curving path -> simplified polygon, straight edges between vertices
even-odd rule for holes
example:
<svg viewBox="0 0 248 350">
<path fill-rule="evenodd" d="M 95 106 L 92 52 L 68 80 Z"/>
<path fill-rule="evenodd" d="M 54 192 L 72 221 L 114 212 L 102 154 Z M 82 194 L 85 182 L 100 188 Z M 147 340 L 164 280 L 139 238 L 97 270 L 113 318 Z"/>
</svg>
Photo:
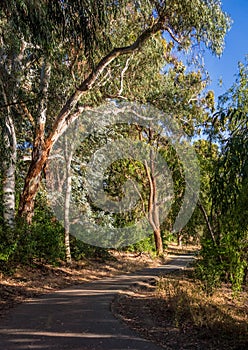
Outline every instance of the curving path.
<svg viewBox="0 0 248 350">
<path fill-rule="evenodd" d="M 131 274 L 118 276 L 111 278 L 107 278 L 57 291 L 53 293 L 27 302 L 18 306 L 11 311 L 1 325 L 0 330 L 0 349 L 5 350 L 26 350 L 30 349 L 37 350 L 61 350 L 65 349 L 76 350 L 87 350 L 91 349 L 112 350 L 124 349 L 141 350 L 161 350 L 161 348 L 147 340 L 143 339 L 113 316 L 110 309 L 111 302 L 117 293 L 134 283 L 176 270 L 184 268 L 193 259 L 193 255 L 180 255 L 172 259 L 168 264 L 155 268 L 146 269 Z"/>
</svg>

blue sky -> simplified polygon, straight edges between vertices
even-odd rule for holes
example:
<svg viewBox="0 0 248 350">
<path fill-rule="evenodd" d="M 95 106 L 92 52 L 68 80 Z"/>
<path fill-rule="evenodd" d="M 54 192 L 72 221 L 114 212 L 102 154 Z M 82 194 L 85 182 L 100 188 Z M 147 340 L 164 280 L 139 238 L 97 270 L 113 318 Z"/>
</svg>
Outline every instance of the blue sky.
<svg viewBox="0 0 248 350">
<path fill-rule="evenodd" d="M 216 97 L 223 93 L 231 86 L 235 79 L 234 75 L 238 72 L 238 62 L 243 61 L 248 52 L 248 0 L 223 0 L 222 2 L 224 11 L 230 15 L 233 21 L 232 27 L 226 37 L 226 42 L 223 54 L 220 58 L 213 56 L 209 53 L 205 53 L 205 65 L 212 81 L 208 88 L 214 90 Z M 218 82 L 221 77 L 223 81 L 222 87 L 218 87 Z"/>
</svg>

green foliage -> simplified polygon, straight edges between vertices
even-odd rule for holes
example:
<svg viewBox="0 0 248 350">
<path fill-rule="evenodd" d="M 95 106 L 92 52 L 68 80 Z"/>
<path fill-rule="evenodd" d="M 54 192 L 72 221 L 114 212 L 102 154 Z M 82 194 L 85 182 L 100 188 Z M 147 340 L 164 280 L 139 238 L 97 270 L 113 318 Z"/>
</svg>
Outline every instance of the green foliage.
<svg viewBox="0 0 248 350">
<path fill-rule="evenodd" d="M 16 249 L 13 258 L 14 261 L 19 263 L 29 263 L 35 260 L 39 260 L 43 262 L 56 263 L 59 259 L 64 259 L 65 255 L 64 250 L 64 232 L 63 228 L 59 223 L 55 221 L 51 221 L 51 217 L 40 217 L 36 221 L 36 218 L 31 226 L 26 225 L 23 223 L 16 229 L 17 239 Z"/>
<path fill-rule="evenodd" d="M 112 255 L 109 253 L 108 249 L 103 248 L 87 244 L 80 240 L 74 237 L 71 237 L 71 254 L 72 258 L 76 261 L 79 261 L 85 259 L 95 259 L 99 261 L 103 261 L 103 262 L 110 259 L 113 259 Z"/>
<path fill-rule="evenodd" d="M 8 266 L 12 266 L 20 263 L 25 264 L 29 264 L 37 260 L 44 262 L 55 263 L 59 260 L 65 258 L 64 235 L 64 230 L 62 226 L 53 216 L 44 203 L 44 199 L 40 194 L 37 198 L 40 204 L 36 206 L 34 219 L 32 225 L 28 225 L 22 220 L 17 221 L 15 228 L 12 229 L 1 226 L 0 235 L 0 260 L 2 269 L 8 269 Z"/>
<path fill-rule="evenodd" d="M 98 50 L 108 50 L 111 46 L 111 36 L 108 35 L 111 21 L 120 13 L 127 1 L 124 1 L 102 0 L 94 1 L 82 0 L 62 1 L 58 0 L 40 1 L 19 0 L 9 1 L 1 0 L 0 11 L 1 17 L 11 23 L 12 29 L 20 39 L 22 36 L 27 42 L 31 42 L 38 47 L 50 55 L 52 51 L 59 43 L 68 46 L 73 46 L 77 49 L 82 47 L 86 56 L 91 60 Z"/>
<path fill-rule="evenodd" d="M 208 154 L 212 162 L 205 162 L 207 171 L 213 175 L 211 181 L 205 181 L 209 185 L 203 188 L 203 197 L 215 237 L 215 242 L 209 240 L 209 235 L 205 233 L 202 239 L 202 249 L 200 253 L 202 259 L 198 265 L 198 274 L 205 280 L 207 289 L 210 290 L 216 285 L 222 281 L 231 283 L 234 290 L 240 290 L 245 282 L 247 272 L 248 260 L 248 226 L 247 203 L 248 197 L 247 193 L 248 185 L 248 138 L 247 121 L 248 111 L 247 107 L 248 99 L 248 64 L 247 60 L 245 64 L 239 63 L 239 72 L 236 81 L 233 85 L 219 100 L 219 110 L 215 115 L 210 134 L 210 140 L 217 139 L 219 144 L 218 152 Z"/>
<path fill-rule="evenodd" d="M 200 253 L 200 258 L 197 262 L 195 271 L 196 277 L 202 280 L 205 291 L 209 294 L 213 293 L 214 289 L 220 285 L 222 278 L 224 274 L 224 269 L 219 259 L 219 252 L 215 246 L 214 246 L 212 241 L 205 238 L 201 241 L 202 247 Z"/>
<path fill-rule="evenodd" d="M 0 268 L 3 270 L 7 269 L 8 264 L 11 260 L 17 249 L 17 241 L 13 239 L 13 232 L 9 229 L 1 225 L 0 228 Z"/>
<path fill-rule="evenodd" d="M 155 236 L 151 235 L 150 236 L 134 244 L 127 247 L 126 249 L 131 252 L 135 252 L 140 253 L 144 252 L 153 253 L 155 254 L 156 253 L 155 246 L 154 237 Z"/>
<path fill-rule="evenodd" d="M 231 283 L 234 291 L 240 291 L 242 288 L 248 265 L 247 260 L 247 252 L 248 248 L 247 239 L 248 237 L 246 233 L 246 240 L 238 238 L 237 233 L 230 231 L 225 234 L 217 247 L 212 244 L 214 243 L 204 237 L 202 240 L 202 247 L 200 253 L 200 259 L 197 263 L 196 268 L 196 276 L 204 281 L 205 290 L 209 293 L 212 293 L 214 289 L 219 286 L 221 282 Z"/>
</svg>

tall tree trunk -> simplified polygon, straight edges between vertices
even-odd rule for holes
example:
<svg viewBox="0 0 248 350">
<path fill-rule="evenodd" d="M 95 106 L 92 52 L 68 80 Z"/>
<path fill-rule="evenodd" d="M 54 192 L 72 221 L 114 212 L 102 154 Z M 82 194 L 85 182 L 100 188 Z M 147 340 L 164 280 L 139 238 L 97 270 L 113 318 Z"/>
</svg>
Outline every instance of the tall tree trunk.
<svg viewBox="0 0 248 350">
<path fill-rule="evenodd" d="M 70 206 L 71 190 L 72 188 L 71 183 L 72 179 L 71 174 L 71 164 L 73 153 L 73 147 L 70 147 L 69 144 L 67 137 L 65 135 L 65 142 L 64 155 L 66 164 L 66 188 L 64 204 L 64 236 L 65 246 L 66 260 L 67 264 L 71 264 L 72 262 L 70 244 Z"/>
<path fill-rule="evenodd" d="M 15 223 L 15 183 L 16 161 L 17 154 L 16 149 L 16 137 L 14 125 L 11 115 L 8 113 L 5 119 L 4 134 L 5 158 L 3 161 L 3 215 L 4 221 L 8 227 L 13 228 Z"/>
<path fill-rule="evenodd" d="M 157 185 L 155 173 L 155 164 L 154 153 L 151 147 L 150 151 L 150 168 L 145 161 L 145 166 L 146 172 L 149 182 L 149 186 L 150 192 L 149 190 L 148 213 L 148 218 L 149 222 L 153 229 L 153 231 L 157 255 L 163 255 L 163 243 L 161 235 L 160 223 L 159 218 L 159 211 L 158 200 Z M 153 133 L 150 127 L 149 130 L 149 143 L 152 148 L 152 143 Z"/>
<path fill-rule="evenodd" d="M 153 222 L 155 226 L 154 231 L 154 236 L 156 248 L 157 255 L 162 255 L 163 253 L 163 243 L 161 233 L 159 218 L 159 209 L 157 205 L 157 201 L 155 200 L 153 207 L 152 215 L 153 217 Z M 156 193 L 156 187 L 155 189 L 155 195 Z"/>
<path fill-rule="evenodd" d="M 177 243 L 179 248 L 182 248 L 182 244 L 183 234 L 182 236 L 181 232 L 180 230 L 177 234 Z"/>
<path fill-rule="evenodd" d="M 10 106 L 8 106 L 8 100 L 5 86 L 3 81 L 1 81 L 2 93 L 4 101 L 6 105 L 6 113 L 2 127 L 2 138 L 4 147 L 2 164 L 3 168 L 3 193 L 2 197 L 3 203 L 3 216 L 5 224 L 9 227 L 13 228 L 15 224 L 15 176 L 16 168 L 17 150 L 17 146 L 16 135 L 13 118 L 12 118 Z"/>
<path fill-rule="evenodd" d="M 157 255 L 159 256 L 163 254 L 163 244 L 162 240 L 160 227 L 158 227 L 158 228 L 154 230 L 154 235 L 156 250 Z"/>
<path fill-rule="evenodd" d="M 25 179 L 24 187 L 22 195 L 20 201 L 18 211 L 19 216 L 24 218 L 27 222 L 27 223 L 31 224 L 33 216 L 34 210 L 34 203 L 36 195 L 39 189 L 41 179 L 43 170 L 49 155 L 51 148 L 52 147 L 48 145 L 46 145 L 38 150 L 40 151 L 38 153 L 36 149 L 36 157 L 32 156 L 32 158 L 28 173 Z"/>
<path fill-rule="evenodd" d="M 24 217 L 29 224 L 31 224 L 34 211 L 34 203 L 36 195 L 38 191 L 44 167 L 49 155 L 52 145 L 52 144 L 49 140 L 45 141 L 45 130 L 47 109 L 48 95 L 48 90 L 50 81 L 51 71 L 51 67 L 50 63 L 44 60 L 43 65 L 41 70 L 40 87 L 40 93 L 41 97 L 39 109 L 39 115 L 36 122 L 35 135 L 32 154 L 32 158 L 28 173 L 25 179 L 24 187 L 19 206 L 19 216 Z"/>
</svg>

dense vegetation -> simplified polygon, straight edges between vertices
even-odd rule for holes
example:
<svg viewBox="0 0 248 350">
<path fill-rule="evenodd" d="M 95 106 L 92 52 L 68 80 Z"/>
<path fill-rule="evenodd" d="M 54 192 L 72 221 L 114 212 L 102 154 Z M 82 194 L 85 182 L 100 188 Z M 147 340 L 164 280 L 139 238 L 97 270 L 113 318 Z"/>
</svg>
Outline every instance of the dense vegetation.
<svg viewBox="0 0 248 350">
<path fill-rule="evenodd" d="M 220 55 L 223 49 L 225 35 L 230 27 L 230 18 L 221 10 L 221 2 L 216 0 L 178 0 L 164 1 L 148 0 L 131 2 L 123 0 L 117 2 L 111 0 L 35 1 L 20 0 L 16 1 L 2 1 L 0 7 L 0 86 L 1 173 L 1 189 L 0 268 L 5 271 L 11 266 L 21 263 L 29 264 L 36 260 L 56 263 L 61 260 L 70 261 L 92 255 L 107 254 L 107 244 L 100 247 L 90 245 L 70 235 L 70 195 L 74 198 L 78 208 L 87 213 L 88 221 L 112 228 L 130 226 L 145 215 L 154 234 L 125 248 L 132 250 L 152 250 L 162 254 L 170 240 L 201 242 L 200 257 L 196 272 L 204 281 L 208 291 L 223 280 L 233 283 L 234 289 L 240 289 L 246 279 L 247 271 L 248 232 L 247 209 L 247 136 L 248 66 L 246 61 L 239 64 L 239 73 L 232 87 L 216 103 L 213 91 L 208 91 L 205 71 L 194 58 L 203 45 L 215 55 Z M 156 127 L 131 123 L 106 126 L 100 124 L 97 132 L 87 137 L 76 151 L 70 146 L 64 133 L 84 112 L 90 124 L 94 123 L 94 113 L 108 101 L 121 106 L 124 101 L 135 102 L 142 106 L 151 106 L 170 116 L 188 137 L 198 156 L 201 173 L 201 186 L 198 204 L 188 224 L 177 232 L 173 231 L 174 223 L 182 205 L 187 185 L 184 164 L 169 138 Z M 98 148 L 124 138 L 152 147 L 168 165 L 173 182 L 174 201 L 170 207 L 166 220 L 159 221 L 159 195 L 157 189 L 158 180 L 154 168 L 156 160 L 151 151 L 149 164 L 129 158 L 118 159 L 109 166 L 105 174 L 105 194 L 120 201 L 123 197 L 123 186 L 127 180 L 137 183 L 138 203 L 132 210 L 115 213 L 105 213 L 92 202 L 85 186 L 86 169 L 84 165 Z M 54 216 L 43 180 L 49 173 L 48 162 L 51 151 L 64 136 L 64 155 L 67 166 L 67 177 L 59 184 L 67 189 L 62 223 Z"/>
</svg>

